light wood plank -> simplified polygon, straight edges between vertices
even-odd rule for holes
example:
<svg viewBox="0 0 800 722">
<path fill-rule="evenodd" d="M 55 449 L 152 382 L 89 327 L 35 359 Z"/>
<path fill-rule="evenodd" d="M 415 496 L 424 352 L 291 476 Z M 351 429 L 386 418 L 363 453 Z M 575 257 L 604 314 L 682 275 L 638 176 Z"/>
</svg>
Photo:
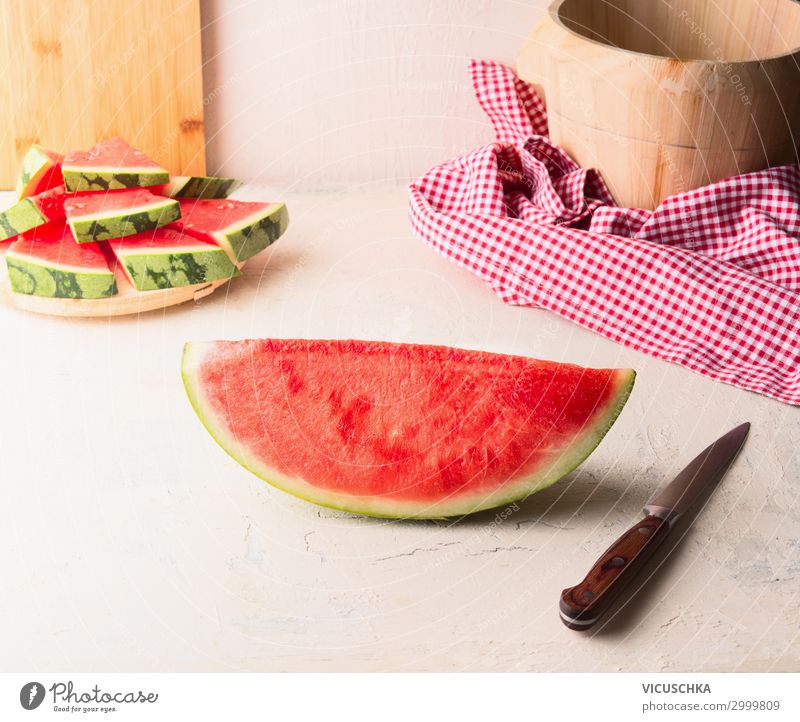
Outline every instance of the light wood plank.
<svg viewBox="0 0 800 722">
<path fill-rule="evenodd" d="M 176 174 L 203 174 L 205 170 L 199 0 L 140 0 L 135 3 L 118 0 L 0 0 L 2 31 L 0 35 L 0 92 L 6 123 L 0 147 L 0 188 L 13 188 L 20 159 L 32 141 L 59 151 L 88 148 L 100 139 L 120 135 Z"/>
</svg>

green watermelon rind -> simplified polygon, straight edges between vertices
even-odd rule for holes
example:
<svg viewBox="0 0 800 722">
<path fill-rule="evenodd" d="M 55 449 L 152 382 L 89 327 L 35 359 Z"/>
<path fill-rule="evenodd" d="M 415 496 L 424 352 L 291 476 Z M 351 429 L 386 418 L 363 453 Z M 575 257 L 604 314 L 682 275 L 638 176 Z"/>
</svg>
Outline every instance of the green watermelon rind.
<svg viewBox="0 0 800 722">
<path fill-rule="evenodd" d="M 8 239 L 48 222 L 48 220 L 40 210 L 32 197 L 26 197 L 0 213 L 0 241 Z"/>
<path fill-rule="evenodd" d="M 241 181 L 237 179 L 224 177 L 194 176 L 172 176 L 169 182 L 160 193 L 164 195 L 173 198 L 198 199 L 224 199 L 242 185 Z"/>
<path fill-rule="evenodd" d="M 264 250 L 273 243 L 286 231 L 289 221 L 288 209 L 284 203 L 273 203 L 266 209 L 259 211 L 224 229 L 210 234 L 217 243 L 228 252 L 231 259 L 240 264 Z M 187 227 L 186 232 L 192 235 L 192 229 Z"/>
<path fill-rule="evenodd" d="M 81 299 L 100 299 L 116 295 L 118 291 L 114 274 L 110 270 L 106 272 L 93 272 L 64 265 L 38 263 L 27 257 L 18 256 L 9 250 L 5 253 L 5 258 L 10 285 L 13 292 L 18 294 L 54 298 Z"/>
<path fill-rule="evenodd" d="M 16 186 L 16 195 L 18 200 L 22 200 L 44 190 L 36 187 L 57 165 L 49 153 L 39 145 L 32 143 L 22 160 Z"/>
<path fill-rule="evenodd" d="M 209 244 L 201 246 L 165 250 L 161 252 L 149 248 L 147 253 L 141 253 L 134 250 L 122 250 L 114 248 L 114 252 L 126 275 L 137 290 L 146 291 L 197 285 L 214 281 L 233 278 L 240 275 L 240 271 L 230 260 L 224 251 Z"/>
<path fill-rule="evenodd" d="M 557 463 L 549 468 L 545 474 L 540 471 L 524 477 L 490 495 L 483 493 L 472 497 L 460 496 L 454 502 L 446 500 L 425 506 L 418 503 L 402 502 L 376 497 L 357 497 L 323 491 L 301 479 L 293 479 L 261 464 L 258 459 L 252 458 L 224 428 L 215 422 L 216 415 L 202 399 L 202 388 L 194 372 L 204 356 L 201 348 L 213 346 L 213 343 L 190 343 L 184 345 L 181 370 L 184 387 L 193 409 L 208 432 L 227 454 L 248 471 L 280 490 L 311 503 L 339 511 L 378 518 L 403 519 L 444 519 L 463 516 L 516 503 L 555 484 L 580 466 L 597 447 L 615 422 L 627 402 L 635 382 L 636 372 L 631 369 L 618 369 L 615 377 L 617 386 L 604 411 L 593 416 L 593 422 L 561 455 Z"/>
<path fill-rule="evenodd" d="M 167 184 L 169 180 L 169 174 L 166 169 L 147 167 L 123 169 L 62 165 L 64 184 L 68 192 L 103 191 L 123 189 L 144 188 Z"/>
<path fill-rule="evenodd" d="M 86 243 L 119 238 L 154 230 L 180 218 L 180 207 L 177 200 L 158 198 L 146 205 L 133 209 L 118 209 L 75 217 L 68 212 L 66 217 L 76 243 Z"/>
</svg>

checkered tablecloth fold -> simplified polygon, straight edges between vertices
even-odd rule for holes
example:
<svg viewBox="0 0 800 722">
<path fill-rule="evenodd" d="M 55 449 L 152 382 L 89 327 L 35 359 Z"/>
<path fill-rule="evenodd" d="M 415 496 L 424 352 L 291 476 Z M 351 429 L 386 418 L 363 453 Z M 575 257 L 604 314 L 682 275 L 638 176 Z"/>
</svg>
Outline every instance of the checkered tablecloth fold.
<svg viewBox="0 0 800 722">
<path fill-rule="evenodd" d="M 800 404 L 800 169 L 796 164 L 740 176 L 670 198 L 654 211 L 616 207 L 599 173 L 581 168 L 548 139 L 545 107 L 532 88 L 502 64 L 474 60 L 470 68 L 478 100 L 494 125 L 497 141 L 430 170 L 410 187 L 410 217 L 415 232 L 439 253 L 484 279 L 506 303 L 543 307 L 617 342 L 716 379 L 793 404 Z"/>
</svg>

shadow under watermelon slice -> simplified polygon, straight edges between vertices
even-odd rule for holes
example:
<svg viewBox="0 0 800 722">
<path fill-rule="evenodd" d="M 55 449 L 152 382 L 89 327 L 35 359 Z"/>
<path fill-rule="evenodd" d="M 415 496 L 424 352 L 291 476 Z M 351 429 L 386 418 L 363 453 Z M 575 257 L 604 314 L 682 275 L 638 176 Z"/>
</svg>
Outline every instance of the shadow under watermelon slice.
<svg viewBox="0 0 800 722">
<path fill-rule="evenodd" d="M 622 410 L 634 383 L 635 372 L 629 369 L 590 369 L 528 358 L 434 346 L 363 341 L 283 340 L 267 339 L 186 344 L 181 374 L 192 405 L 209 432 L 233 458 L 256 475 L 283 490 L 317 504 L 369 516 L 422 519 L 459 516 L 515 502 L 551 485 L 578 466 L 596 447 Z"/>
</svg>

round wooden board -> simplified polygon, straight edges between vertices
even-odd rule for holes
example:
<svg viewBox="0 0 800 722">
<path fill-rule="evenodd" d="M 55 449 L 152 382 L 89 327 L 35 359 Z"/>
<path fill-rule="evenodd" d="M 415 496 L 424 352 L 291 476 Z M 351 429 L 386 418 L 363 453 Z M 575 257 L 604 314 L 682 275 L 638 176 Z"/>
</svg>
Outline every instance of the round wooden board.
<svg viewBox="0 0 800 722">
<path fill-rule="evenodd" d="M 124 277 L 117 276 L 118 294 L 112 297 L 94 300 L 80 299 L 51 298 L 15 293 L 10 288 L 4 261 L 0 270 L 0 295 L 3 301 L 26 311 L 42 314 L 65 317 L 74 317 L 97 318 L 137 314 L 163 309 L 190 301 L 197 301 L 211 294 L 218 288 L 226 284 L 230 278 L 202 284 L 168 289 L 142 292 L 135 290 Z"/>
</svg>

